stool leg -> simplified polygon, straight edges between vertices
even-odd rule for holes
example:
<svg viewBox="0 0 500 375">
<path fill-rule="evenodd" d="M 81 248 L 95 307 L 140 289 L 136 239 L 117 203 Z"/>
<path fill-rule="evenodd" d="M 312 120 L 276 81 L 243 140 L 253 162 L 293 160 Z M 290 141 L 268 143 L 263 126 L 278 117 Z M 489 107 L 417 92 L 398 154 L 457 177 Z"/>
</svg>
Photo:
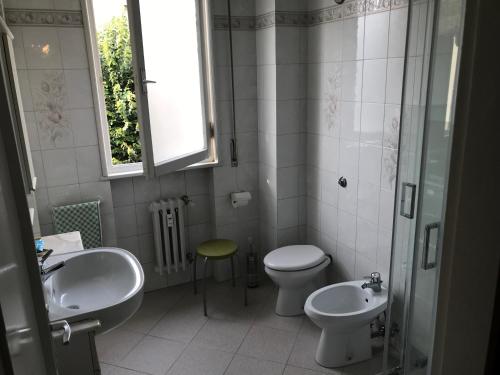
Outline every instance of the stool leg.
<svg viewBox="0 0 500 375">
<path fill-rule="evenodd" d="M 207 312 L 206 295 L 206 277 L 207 265 L 208 257 L 206 257 L 204 258 L 203 271 L 203 302 L 204 316 L 207 316 Z"/>
<path fill-rule="evenodd" d="M 193 281 L 194 293 L 196 296 L 197 292 L 197 272 L 196 268 L 197 262 L 197 255 L 196 252 L 194 256 L 193 271 Z"/>
<path fill-rule="evenodd" d="M 247 287 L 248 289 L 248 267 L 245 261 L 245 268 L 244 283 L 243 287 L 244 289 L 244 306 L 248 306 Z"/>
<path fill-rule="evenodd" d="M 231 265 L 231 270 L 232 282 L 232 286 L 235 287 L 235 278 L 234 261 L 234 255 L 230 257 Z"/>
</svg>

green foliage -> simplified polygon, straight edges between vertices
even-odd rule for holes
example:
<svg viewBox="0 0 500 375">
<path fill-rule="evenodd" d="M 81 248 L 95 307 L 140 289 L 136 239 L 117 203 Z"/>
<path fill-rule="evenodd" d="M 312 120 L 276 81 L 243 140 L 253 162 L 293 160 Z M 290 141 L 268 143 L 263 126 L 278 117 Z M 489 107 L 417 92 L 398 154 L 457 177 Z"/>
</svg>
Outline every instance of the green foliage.
<svg viewBox="0 0 500 375">
<path fill-rule="evenodd" d="M 124 12 L 122 16 L 113 18 L 97 36 L 105 98 L 107 118 L 108 122 L 113 164 L 141 162 L 141 148 L 139 134 L 139 127 L 134 83 L 130 37 L 127 19 Z"/>
</svg>

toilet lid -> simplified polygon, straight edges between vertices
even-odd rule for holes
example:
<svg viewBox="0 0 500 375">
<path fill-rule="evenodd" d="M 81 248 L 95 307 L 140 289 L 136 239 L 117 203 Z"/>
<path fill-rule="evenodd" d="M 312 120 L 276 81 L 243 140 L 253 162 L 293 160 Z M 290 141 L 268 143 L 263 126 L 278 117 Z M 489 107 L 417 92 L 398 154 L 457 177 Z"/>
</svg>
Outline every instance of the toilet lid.
<svg viewBox="0 0 500 375">
<path fill-rule="evenodd" d="M 325 255 L 323 251 L 317 247 L 312 245 L 293 245 L 291 246 L 287 246 L 276 249 L 267 254 L 264 259 L 264 264 L 269 268 L 280 271 L 292 271 L 301 270 L 313 267 L 321 263 L 325 259 Z"/>
</svg>

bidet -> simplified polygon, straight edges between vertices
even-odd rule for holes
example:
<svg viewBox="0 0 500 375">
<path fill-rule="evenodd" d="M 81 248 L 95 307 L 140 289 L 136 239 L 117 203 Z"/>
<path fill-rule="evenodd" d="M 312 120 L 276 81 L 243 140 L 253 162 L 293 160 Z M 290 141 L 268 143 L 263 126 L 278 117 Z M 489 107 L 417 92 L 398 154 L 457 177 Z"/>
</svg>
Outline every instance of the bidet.
<svg viewBox="0 0 500 375">
<path fill-rule="evenodd" d="M 304 309 L 309 318 L 322 330 L 315 357 L 316 361 L 324 367 L 339 367 L 370 359 L 372 355 L 371 346 L 371 336 L 370 323 L 387 308 L 387 290 L 382 286 L 379 292 L 365 286 L 364 280 L 353 281 L 329 285 L 314 292 L 307 298 Z"/>
</svg>

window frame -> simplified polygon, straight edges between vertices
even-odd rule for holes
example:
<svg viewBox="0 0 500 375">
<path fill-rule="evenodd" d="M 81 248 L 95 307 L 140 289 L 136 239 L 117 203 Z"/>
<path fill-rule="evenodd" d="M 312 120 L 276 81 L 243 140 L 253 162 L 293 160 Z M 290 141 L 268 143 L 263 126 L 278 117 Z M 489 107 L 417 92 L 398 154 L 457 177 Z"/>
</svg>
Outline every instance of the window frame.
<svg viewBox="0 0 500 375">
<path fill-rule="evenodd" d="M 147 176 L 154 176 L 154 171 L 144 171 L 144 159 L 152 156 L 152 150 L 147 150 L 143 141 L 144 134 L 140 131 L 142 162 L 113 165 L 108 123 L 107 119 L 104 89 L 102 82 L 102 73 L 97 42 L 97 34 L 93 9 L 93 2 L 98 0 L 81 0 L 83 23 L 88 58 L 94 107 L 103 177 L 110 179 L 123 178 L 146 175 Z M 205 28 L 199 31 L 199 38 L 203 41 L 201 66 L 203 72 L 202 76 L 204 88 L 204 100 L 203 104 L 205 115 L 210 124 L 208 128 L 209 133 L 208 140 L 208 158 L 183 168 L 171 170 L 186 170 L 217 166 L 220 164 L 218 154 L 218 134 L 216 130 L 217 118 L 216 110 L 213 45 L 212 26 L 211 0 L 196 0 L 197 2 L 206 1 L 207 13 Z M 141 73 L 138 69 L 136 50 L 136 40 L 142 36 L 137 28 L 133 12 L 138 5 L 138 0 L 126 0 L 127 4 L 132 52 L 138 117 L 142 122 L 141 96 L 146 95 L 142 93 L 143 87 L 141 80 Z"/>
</svg>

